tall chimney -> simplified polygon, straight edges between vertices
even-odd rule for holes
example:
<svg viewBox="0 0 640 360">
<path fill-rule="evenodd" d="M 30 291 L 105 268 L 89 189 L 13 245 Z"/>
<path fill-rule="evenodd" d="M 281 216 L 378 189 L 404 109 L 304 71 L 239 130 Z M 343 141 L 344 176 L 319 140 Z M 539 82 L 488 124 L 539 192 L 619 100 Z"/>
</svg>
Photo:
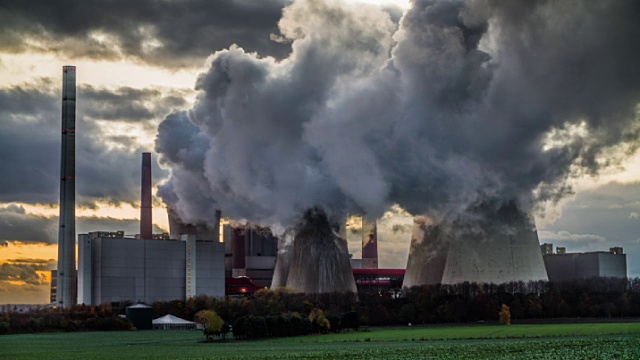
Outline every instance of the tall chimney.
<svg viewBox="0 0 640 360">
<path fill-rule="evenodd" d="M 233 260 L 232 273 L 232 277 L 246 276 L 246 255 L 245 238 L 248 231 L 251 230 L 239 227 L 234 227 L 232 230 L 232 244 L 233 248 L 232 252 Z"/>
<path fill-rule="evenodd" d="M 68 308 L 77 304 L 77 290 L 75 224 L 75 121 L 76 95 L 76 66 L 63 66 L 62 116 L 61 153 L 60 204 L 58 250 L 58 265 L 57 296 L 56 300 L 59 306 Z"/>
<path fill-rule="evenodd" d="M 140 230 L 140 239 L 153 239 L 152 226 L 152 208 L 151 185 L 151 154 L 146 152 L 142 154 L 141 181 L 141 195 Z"/>
<path fill-rule="evenodd" d="M 363 217 L 362 222 L 362 267 L 365 268 L 377 269 L 378 267 L 377 235 L 377 227 L 376 220 L 372 221 Z"/>
</svg>

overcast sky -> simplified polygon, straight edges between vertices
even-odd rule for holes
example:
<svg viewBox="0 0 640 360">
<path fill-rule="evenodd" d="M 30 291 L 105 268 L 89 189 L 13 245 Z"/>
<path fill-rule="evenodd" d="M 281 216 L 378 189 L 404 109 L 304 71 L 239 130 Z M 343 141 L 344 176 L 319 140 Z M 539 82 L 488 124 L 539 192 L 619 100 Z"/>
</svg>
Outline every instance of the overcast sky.
<svg viewBox="0 0 640 360">
<path fill-rule="evenodd" d="M 535 209 L 540 241 L 567 247 L 568 251 L 599 251 L 622 245 L 627 255 L 629 276 L 640 277 L 640 158 L 636 149 L 639 97 L 636 86 L 625 83 L 637 79 L 638 54 L 633 52 L 623 35 L 638 35 L 639 14 L 628 9 L 580 9 L 582 18 L 561 17 L 538 5 L 492 8 L 492 1 L 440 8 L 435 21 L 428 11 L 411 13 L 408 1 L 370 1 L 350 7 L 357 1 L 224 0 L 158 1 L 4 1 L 0 2 L 0 143 L 2 175 L 0 179 L 0 303 L 46 303 L 49 295 L 48 271 L 56 267 L 59 187 L 61 83 L 63 65 L 77 65 L 77 232 L 125 230 L 126 234 L 137 234 L 141 152 L 153 152 L 154 212 L 155 233 L 167 229 L 165 202 L 156 191 L 159 185 L 185 202 L 191 195 L 185 190 L 208 186 L 198 198 L 206 203 L 183 208 L 184 214 L 197 218 L 197 213 L 215 207 L 240 218 L 286 223 L 304 201 L 326 201 L 325 207 L 351 206 L 381 215 L 395 203 L 426 212 L 416 202 L 458 201 L 452 194 L 485 185 L 488 165 L 514 184 L 494 189 L 495 193 L 545 183 L 572 185 L 556 202 L 541 198 Z M 400 161 L 394 154 L 413 149 L 428 151 L 424 144 L 394 146 L 392 137 L 378 137 L 388 119 L 406 119 L 406 134 L 422 133 L 425 129 L 411 118 L 438 109 L 439 114 L 455 114 L 456 124 L 482 124 L 461 109 L 503 120 L 502 132 L 492 128 L 485 135 L 494 142 L 470 142 L 452 138 L 445 148 L 456 156 L 443 163 Z M 537 27 L 555 25 L 560 35 L 578 28 L 579 20 L 595 25 L 582 31 L 591 39 L 556 54 L 538 52 L 532 67 L 537 73 L 511 92 L 548 93 L 521 101 L 500 87 L 524 62 L 528 50 L 567 48 L 558 42 L 518 44 L 511 53 L 500 45 L 524 41 L 512 34 L 536 34 Z M 384 215 L 379 226 L 380 267 L 400 268 L 406 265 L 412 218 L 398 211 Z M 435 34 L 421 24 L 425 21 L 462 28 L 467 53 L 475 54 L 459 64 L 415 50 L 436 45 L 418 42 L 416 34 Z M 579 157 L 535 158 L 517 170 L 506 166 L 526 158 L 540 136 L 521 146 L 500 138 L 538 131 L 562 146 L 581 147 Z M 258 100 L 246 108 L 248 118 L 265 119 L 230 128 L 224 121 L 244 118 L 231 111 L 240 95 Z M 330 120 L 343 121 L 348 132 L 381 144 L 379 148 L 361 146 L 357 140 L 341 138 Z M 629 104 L 635 105 L 635 121 L 613 121 L 601 113 L 614 112 Z M 451 135 L 438 124 L 424 138 L 438 158 L 439 140 Z M 580 127 L 561 128 L 577 113 L 597 120 L 586 122 L 592 133 L 581 133 Z M 236 143 L 251 139 L 242 156 L 230 158 L 235 148 L 219 134 L 237 135 Z M 439 183 L 434 172 L 457 180 L 444 183 L 450 189 L 435 193 L 423 189 Z M 513 112 L 535 113 L 525 127 L 509 123 Z M 610 154 L 612 161 L 606 166 L 585 165 L 588 151 L 596 153 L 600 162 Z M 246 76 L 227 88 L 221 89 L 221 76 L 234 77 L 240 67 Z M 316 180 L 295 182 L 300 169 L 289 164 L 303 164 Z M 566 161 L 567 174 L 535 169 Z M 481 181 L 470 183 L 448 167 L 455 165 Z M 355 258 L 359 257 L 357 231 L 347 236 Z M 610 44 L 606 54 L 591 54 L 589 45 Z M 589 61 L 616 69 L 600 74 L 589 66 Z M 394 74 L 413 71 L 417 76 L 394 83 Z M 496 107 L 499 100 L 521 104 L 517 110 Z M 358 185 L 345 184 L 349 177 L 335 175 L 336 169 L 352 175 Z M 219 167 L 206 166 L 207 161 L 219 161 L 218 155 L 230 160 Z M 385 119 L 359 127 L 361 119 L 379 116 Z M 560 80 L 554 85 L 534 83 L 547 76 Z M 464 102 L 448 101 L 461 91 L 469 99 Z M 411 109 L 395 117 L 389 114 L 406 104 Z M 477 98 L 491 93 L 493 108 Z M 242 173 L 256 182 L 230 181 Z M 624 74 L 626 63 L 634 64 L 636 73 Z M 606 106 L 586 106 L 601 96 Z M 559 76 L 560 69 L 577 69 L 573 75 Z M 576 88 L 562 82 L 585 78 Z M 425 196 L 412 200 L 407 188 Z M 389 99 L 389 103 L 367 101 L 372 97 Z M 591 11 L 603 13 L 600 19 L 589 18 Z M 226 115 L 216 113 L 224 100 Z M 449 33 L 444 32 L 437 38 L 445 43 Z M 632 13 L 615 22 L 617 13 Z M 271 122 L 286 116 L 288 124 Z M 606 89 L 613 101 L 596 90 Z M 418 1 L 420 7 L 430 7 L 429 1 Z M 558 109 L 557 115 L 547 116 L 549 109 Z M 467 133 L 485 131 L 483 125 Z M 519 26 L 506 20 L 520 18 Z M 421 56 L 438 60 L 419 62 Z M 494 161 L 499 151 L 504 163 Z M 455 10 L 458 18 L 446 18 Z M 413 180 L 424 178 L 428 186 Z M 423 172 L 414 170 L 429 163 Z"/>
</svg>

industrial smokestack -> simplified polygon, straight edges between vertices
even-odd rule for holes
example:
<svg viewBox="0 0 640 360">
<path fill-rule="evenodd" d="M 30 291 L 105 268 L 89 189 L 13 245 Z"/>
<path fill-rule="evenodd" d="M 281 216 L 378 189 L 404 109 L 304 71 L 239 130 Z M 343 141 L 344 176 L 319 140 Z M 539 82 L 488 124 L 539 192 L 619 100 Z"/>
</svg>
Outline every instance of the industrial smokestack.
<svg viewBox="0 0 640 360">
<path fill-rule="evenodd" d="M 362 268 L 378 269 L 377 234 L 377 224 L 375 220 L 371 221 L 363 217 L 362 220 Z"/>
<path fill-rule="evenodd" d="M 238 228 L 234 227 L 232 230 L 232 243 L 233 249 L 232 254 L 233 258 L 232 277 L 246 276 L 246 253 L 245 240 L 247 231 L 243 228 Z"/>
<path fill-rule="evenodd" d="M 153 239 L 152 226 L 152 205 L 151 188 L 152 184 L 151 169 L 151 154 L 146 152 L 142 154 L 141 179 L 141 198 L 140 221 L 140 239 Z"/>
<path fill-rule="evenodd" d="M 75 213 L 75 121 L 76 95 L 76 66 L 63 66 L 62 116 L 61 157 L 60 202 L 58 249 L 58 257 L 57 304 L 62 307 L 71 307 L 77 303 L 76 272 Z"/>
</svg>

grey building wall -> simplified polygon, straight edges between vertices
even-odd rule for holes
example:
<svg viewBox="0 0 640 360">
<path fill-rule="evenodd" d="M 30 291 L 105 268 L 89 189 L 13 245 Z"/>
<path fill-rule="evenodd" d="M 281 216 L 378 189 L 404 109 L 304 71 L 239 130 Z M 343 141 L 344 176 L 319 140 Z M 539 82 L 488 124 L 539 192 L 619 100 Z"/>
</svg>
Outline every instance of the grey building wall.
<svg viewBox="0 0 640 360">
<path fill-rule="evenodd" d="M 91 286 L 92 281 L 91 277 L 92 261 L 91 240 L 89 234 L 79 234 L 78 237 L 78 298 L 77 304 L 91 304 L 92 295 Z"/>
<path fill-rule="evenodd" d="M 545 255 L 543 258 L 549 279 L 549 281 L 557 282 L 570 280 L 576 277 L 575 261 L 578 254 L 553 254 L 549 255 Z"/>
<path fill-rule="evenodd" d="M 617 254 L 609 253 L 603 252 L 605 253 L 599 253 L 599 258 L 600 276 L 607 277 L 627 278 L 627 269 L 626 254 Z"/>
<path fill-rule="evenodd" d="M 224 244 L 219 242 L 209 242 L 197 241 L 196 246 L 197 262 L 196 266 L 197 270 L 197 280 L 196 295 L 206 295 L 219 297 L 223 297 L 225 293 L 225 279 L 224 256 Z"/>
<path fill-rule="evenodd" d="M 79 300 L 87 305 L 98 305 L 105 302 L 124 301 L 141 301 L 149 303 L 156 301 L 186 300 L 185 278 L 186 274 L 186 242 L 177 240 L 143 240 L 124 238 L 119 239 L 113 238 L 83 238 L 82 254 L 80 260 L 81 264 L 92 264 L 89 268 L 84 265 L 81 271 L 83 295 Z M 196 293 L 219 297 L 224 296 L 224 245 L 216 242 L 197 242 L 197 286 Z M 86 259 L 90 252 L 92 258 Z"/>
<path fill-rule="evenodd" d="M 550 281 L 565 281 L 577 278 L 604 277 L 612 277 L 623 278 L 627 277 L 626 258 L 626 254 L 615 254 L 608 252 L 592 252 L 588 253 L 553 254 L 544 256 L 544 261 Z"/>
</svg>

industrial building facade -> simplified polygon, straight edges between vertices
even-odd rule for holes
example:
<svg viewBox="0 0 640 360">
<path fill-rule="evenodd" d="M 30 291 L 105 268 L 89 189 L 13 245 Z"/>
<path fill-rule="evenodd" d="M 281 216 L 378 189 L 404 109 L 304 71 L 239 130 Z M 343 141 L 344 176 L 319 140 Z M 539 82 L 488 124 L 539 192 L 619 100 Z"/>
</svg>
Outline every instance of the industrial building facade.
<svg viewBox="0 0 640 360">
<path fill-rule="evenodd" d="M 254 281 L 261 286 L 267 287 L 271 286 L 275 268 L 278 242 L 278 238 L 273 235 L 270 229 L 254 226 L 233 226 L 225 223 L 222 227 L 222 236 L 225 246 L 225 275 L 228 279 L 243 276 L 249 277 Z"/>
<path fill-rule="evenodd" d="M 563 247 L 554 254 L 548 250 L 550 244 L 543 244 L 541 247 L 543 251 L 543 257 L 549 280 L 557 282 L 581 278 L 602 277 L 627 278 L 626 256 L 620 247 L 611 248 L 609 252 L 601 251 L 597 252 L 577 253 L 566 253 Z"/>
<path fill-rule="evenodd" d="M 78 279 L 78 303 L 89 305 L 98 305 L 106 302 L 129 301 L 139 301 L 149 303 L 156 301 L 184 300 L 192 296 L 203 295 L 223 297 L 225 289 L 224 278 L 224 244 L 214 241 L 200 241 L 184 236 L 182 240 L 144 240 L 124 237 L 122 233 L 93 232 L 78 235 L 79 256 Z"/>
</svg>

